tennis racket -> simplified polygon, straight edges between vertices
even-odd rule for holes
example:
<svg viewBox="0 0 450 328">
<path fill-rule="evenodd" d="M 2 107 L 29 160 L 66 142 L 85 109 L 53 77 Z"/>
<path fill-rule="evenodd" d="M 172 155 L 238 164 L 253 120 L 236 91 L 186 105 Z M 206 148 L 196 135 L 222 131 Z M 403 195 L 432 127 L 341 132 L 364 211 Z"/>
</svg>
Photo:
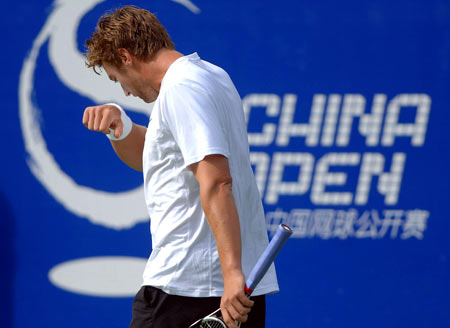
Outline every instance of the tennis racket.
<svg viewBox="0 0 450 328">
<path fill-rule="evenodd" d="M 245 290 L 246 295 L 250 296 L 257 285 L 263 277 L 287 240 L 292 234 L 292 229 L 281 223 L 274 236 L 254 267 L 246 281 Z M 219 309 L 192 324 L 189 328 L 227 328 L 227 326 L 223 320 L 220 309 Z M 240 323 L 236 324 L 240 327 Z"/>
</svg>

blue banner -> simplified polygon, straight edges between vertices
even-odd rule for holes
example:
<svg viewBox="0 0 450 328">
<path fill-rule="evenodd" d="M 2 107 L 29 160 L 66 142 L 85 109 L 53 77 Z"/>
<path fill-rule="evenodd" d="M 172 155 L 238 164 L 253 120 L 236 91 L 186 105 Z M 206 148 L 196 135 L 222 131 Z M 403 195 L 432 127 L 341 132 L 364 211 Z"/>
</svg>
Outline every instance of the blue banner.
<svg viewBox="0 0 450 328">
<path fill-rule="evenodd" d="M 252 163 L 265 209 L 269 236 L 281 222 L 290 225 L 295 232 L 275 261 L 281 292 L 268 297 L 267 327 L 435 327 L 450 322 L 450 243 L 448 238 L 450 210 L 450 132 L 450 4 L 446 1 L 277 1 L 136 0 L 133 4 L 154 12 L 170 33 L 177 50 L 187 55 L 197 51 L 201 58 L 224 68 L 229 73 L 241 95 L 247 122 Z M 74 0 L 36 1 L 26 0 L 4 4 L 2 70 L 3 125 L 0 131 L 3 154 L 0 173 L 1 260 L 0 327 L 128 327 L 133 297 L 140 285 L 143 268 L 151 250 L 149 220 L 143 198 L 142 175 L 126 167 L 117 157 L 104 136 L 87 130 L 81 123 L 84 107 L 113 101 L 122 105 L 136 123 L 147 125 L 151 106 L 135 98 L 126 98 L 119 86 L 110 82 L 105 74 L 97 75 L 85 67 L 84 44 L 103 12 L 124 4 L 114 0 Z"/>
</svg>

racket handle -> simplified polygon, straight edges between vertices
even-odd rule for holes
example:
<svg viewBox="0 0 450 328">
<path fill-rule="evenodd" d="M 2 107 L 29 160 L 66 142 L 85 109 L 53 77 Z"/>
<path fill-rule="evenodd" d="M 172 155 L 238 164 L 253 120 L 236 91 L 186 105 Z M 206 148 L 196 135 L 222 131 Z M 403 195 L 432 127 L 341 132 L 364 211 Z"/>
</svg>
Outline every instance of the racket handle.
<svg viewBox="0 0 450 328">
<path fill-rule="evenodd" d="M 254 289 L 263 277 L 287 240 L 292 234 L 293 230 L 284 224 L 280 224 L 275 234 L 267 247 L 252 270 L 246 281 L 245 291 L 247 295 L 251 295 Z"/>
</svg>

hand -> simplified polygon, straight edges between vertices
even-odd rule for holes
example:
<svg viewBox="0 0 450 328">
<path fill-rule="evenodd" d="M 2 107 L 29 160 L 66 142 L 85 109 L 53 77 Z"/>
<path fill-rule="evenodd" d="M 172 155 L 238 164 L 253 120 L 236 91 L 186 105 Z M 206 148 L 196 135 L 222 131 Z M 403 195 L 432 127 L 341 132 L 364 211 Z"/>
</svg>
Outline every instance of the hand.
<svg viewBox="0 0 450 328">
<path fill-rule="evenodd" d="M 108 134 L 111 132 L 110 129 L 114 130 L 114 135 L 117 139 L 122 135 L 123 131 L 123 123 L 121 119 L 121 114 L 120 110 L 116 107 L 108 104 L 109 105 L 102 105 L 90 107 L 87 107 L 84 112 L 82 121 L 84 126 L 91 130 Z"/>
<path fill-rule="evenodd" d="M 244 290 L 245 284 L 244 277 L 241 271 L 233 273 L 229 273 L 226 278 L 224 276 L 224 292 L 221 301 L 221 310 L 223 318 L 228 328 L 238 328 L 235 322 L 235 320 L 239 322 L 246 322 L 248 318 L 248 314 L 253 306 L 254 302 L 249 299 L 245 294 Z"/>
</svg>

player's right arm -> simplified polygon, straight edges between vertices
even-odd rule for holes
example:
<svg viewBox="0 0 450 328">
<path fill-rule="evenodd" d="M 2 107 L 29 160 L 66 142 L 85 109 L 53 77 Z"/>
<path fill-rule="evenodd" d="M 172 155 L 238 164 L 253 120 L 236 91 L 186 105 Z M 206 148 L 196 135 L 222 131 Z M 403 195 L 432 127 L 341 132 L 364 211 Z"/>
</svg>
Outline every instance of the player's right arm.
<svg viewBox="0 0 450 328">
<path fill-rule="evenodd" d="M 87 107 L 84 112 L 82 122 L 89 130 L 110 134 L 110 129 L 114 130 L 114 137 L 119 138 L 123 132 L 123 124 L 120 111 L 117 107 L 108 104 L 106 105 Z M 119 141 L 110 140 L 113 148 L 118 156 L 125 164 L 138 171 L 142 171 L 142 155 L 147 128 L 133 123 L 131 131 L 127 137 Z"/>
</svg>

